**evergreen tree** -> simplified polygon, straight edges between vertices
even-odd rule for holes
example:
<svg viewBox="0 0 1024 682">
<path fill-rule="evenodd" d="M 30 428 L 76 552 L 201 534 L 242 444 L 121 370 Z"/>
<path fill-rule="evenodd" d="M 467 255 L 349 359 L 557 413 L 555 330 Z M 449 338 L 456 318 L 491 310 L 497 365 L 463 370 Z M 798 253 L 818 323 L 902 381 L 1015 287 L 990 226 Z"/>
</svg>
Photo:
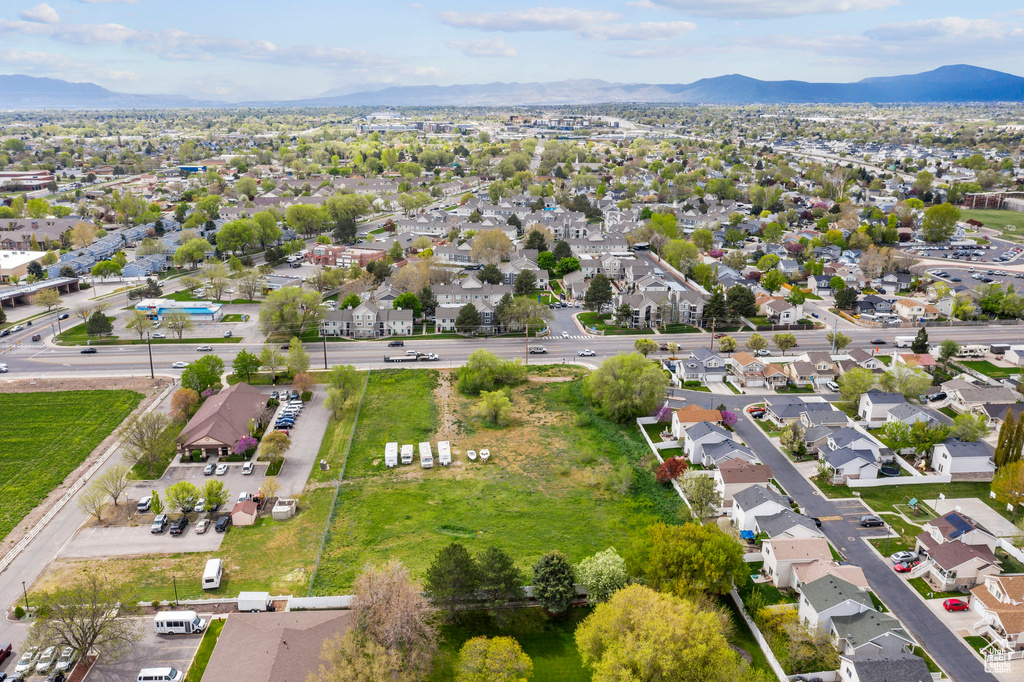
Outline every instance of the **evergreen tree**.
<svg viewBox="0 0 1024 682">
<path fill-rule="evenodd" d="M 565 258 L 571 258 L 573 254 L 572 254 L 570 246 L 563 240 L 561 240 L 556 243 L 552 252 L 556 263 Z"/>
<path fill-rule="evenodd" d="M 444 611 L 451 620 L 460 604 L 472 600 L 480 582 L 480 571 L 477 562 L 461 544 L 453 542 L 440 550 L 427 570 L 424 583 L 424 593 L 433 604 Z"/>
<path fill-rule="evenodd" d="M 429 317 L 433 315 L 438 304 L 436 297 L 429 286 L 424 286 L 417 296 L 419 299 L 421 306 L 422 313 L 425 317 Z"/>
<path fill-rule="evenodd" d="M 914 341 L 911 345 L 911 350 L 916 354 L 923 354 L 928 352 L 928 335 L 925 327 L 921 327 Z"/>
<path fill-rule="evenodd" d="M 757 306 L 755 296 L 752 290 L 741 285 L 737 284 L 730 288 L 727 293 L 727 299 L 729 310 L 734 317 L 745 317 L 756 316 L 757 312 Z"/>
<path fill-rule="evenodd" d="M 455 323 L 456 330 L 461 333 L 467 333 L 476 331 L 481 324 L 481 316 L 475 306 L 471 303 L 466 303 L 460 310 Z"/>
<path fill-rule="evenodd" d="M 543 556 L 534 566 L 534 579 L 533 583 L 534 595 L 540 604 L 551 613 L 561 613 L 567 610 L 575 596 L 575 577 L 573 568 L 563 554 L 557 551 L 552 551 Z"/>
<path fill-rule="evenodd" d="M 584 307 L 588 310 L 600 313 L 605 306 L 611 304 L 613 297 L 613 291 L 609 280 L 606 275 L 599 273 L 594 276 L 591 281 L 588 289 L 584 296 Z"/>
<path fill-rule="evenodd" d="M 503 281 L 504 277 L 498 267 L 494 264 L 486 264 L 479 272 L 477 276 L 480 281 L 485 283 L 494 285 L 499 284 Z"/>
<path fill-rule="evenodd" d="M 1005 465 L 1011 444 L 1012 437 L 1016 431 L 1015 417 L 1012 410 L 1007 410 L 1005 419 L 1000 429 L 998 436 L 997 444 L 994 451 L 993 460 L 996 467 L 1000 468 Z"/>
<path fill-rule="evenodd" d="M 703 314 L 705 322 L 714 321 L 720 322 L 729 318 L 729 309 L 725 297 L 719 287 L 712 294 L 705 305 Z"/>
<path fill-rule="evenodd" d="M 1014 434 L 1009 451 L 1007 452 L 1006 461 L 1007 464 L 1021 460 L 1022 450 L 1024 447 L 1024 416 L 1018 416 L 1014 430 Z"/>
<path fill-rule="evenodd" d="M 525 249 L 534 249 L 540 252 L 547 252 L 547 244 L 543 234 L 538 230 L 531 230 L 527 237 L 525 244 Z"/>
<path fill-rule="evenodd" d="M 92 336 L 112 334 L 113 329 L 112 324 L 106 315 L 100 311 L 95 311 L 88 319 L 86 323 L 86 331 L 88 335 Z"/>
<path fill-rule="evenodd" d="M 498 607 L 513 602 L 525 599 L 525 592 L 523 588 L 526 579 L 521 570 L 516 567 L 512 558 L 507 552 L 495 547 L 490 547 L 476 558 L 480 573 L 479 588 L 484 598 L 491 606 Z"/>
<path fill-rule="evenodd" d="M 497 320 L 500 325 L 505 326 L 506 324 L 506 317 L 513 300 L 512 295 L 506 292 L 495 306 L 494 311 L 494 319 Z"/>
</svg>

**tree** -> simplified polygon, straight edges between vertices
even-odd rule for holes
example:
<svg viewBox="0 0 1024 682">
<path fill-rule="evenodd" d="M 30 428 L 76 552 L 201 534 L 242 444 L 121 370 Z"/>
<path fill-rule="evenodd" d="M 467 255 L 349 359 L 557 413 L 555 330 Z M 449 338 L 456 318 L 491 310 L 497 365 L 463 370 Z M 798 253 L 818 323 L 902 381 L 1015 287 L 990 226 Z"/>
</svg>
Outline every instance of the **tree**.
<svg viewBox="0 0 1024 682">
<path fill-rule="evenodd" d="M 27 645 L 41 648 L 52 645 L 58 650 L 69 646 L 79 658 L 94 652 L 107 660 L 117 660 L 132 649 L 143 638 L 143 631 L 137 584 L 131 581 L 119 582 L 94 573 L 86 573 L 77 583 L 62 582 L 54 590 L 36 595 L 37 619 L 30 632 Z"/>
<path fill-rule="evenodd" d="M 849 370 L 842 374 L 838 379 L 839 391 L 844 401 L 851 404 L 858 403 L 860 395 L 870 390 L 874 387 L 876 381 L 875 376 L 871 371 L 864 368 L 857 367 Z"/>
<path fill-rule="evenodd" d="M 102 512 L 105 505 L 106 494 L 102 488 L 95 482 L 86 488 L 78 495 L 77 504 L 80 510 L 87 514 L 95 517 L 98 522 L 103 522 Z"/>
<path fill-rule="evenodd" d="M 272 346 L 264 346 L 261 350 L 259 358 L 260 365 L 271 373 L 272 377 L 272 383 L 276 383 L 276 375 L 278 371 L 285 366 L 285 359 L 283 354 L 276 348 Z"/>
<path fill-rule="evenodd" d="M 575 576 L 573 568 L 563 554 L 557 551 L 551 551 L 544 555 L 533 567 L 533 580 L 534 596 L 541 605 L 550 612 L 557 614 L 567 610 L 575 597 Z"/>
<path fill-rule="evenodd" d="M 48 313 L 55 308 L 59 307 L 62 303 L 62 298 L 56 289 L 42 289 L 32 297 L 32 303 L 38 306 L 45 308 L 46 312 Z"/>
<path fill-rule="evenodd" d="M 119 499 L 121 495 L 128 486 L 130 482 L 128 476 L 130 470 L 128 466 L 122 463 L 117 463 L 108 469 L 96 479 L 95 485 L 110 497 L 116 508 Z"/>
<path fill-rule="evenodd" d="M 584 665 L 593 672 L 594 682 L 610 682 L 641 679 L 652 682 L 728 682 L 752 679 L 742 659 L 730 646 L 726 638 L 723 620 L 713 611 L 701 610 L 692 602 L 640 585 L 630 585 L 615 593 L 607 603 L 599 604 L 577 629 L 575 639 Z"/>
<path fill-rule="evenodd" d="M 912 352 L 916 354 L 922 354 L 927 353 L 929 348 L 928 335 L 927 331 L 925 327 L 921 327 L 911 345 Z"/>
<path fill-rule="evenodd" d="M 182 339 L 183 335 L 186 331 L 190 331 L 194 328 L 194 324 L 190 315 L 182 311 L 171 311 L 164 315 L 163 320 L 169 331 L 177 335 L 178 339 Z"/>
<path fill-rule="evenodd" d="M 357 630 L 389 652 L 397 653 L 401 659 L 403 672 L 412 673 L 415 679 L 424 679 L 432 666 L 438 643 L 438 634 L 435 622 L 435 610 L 421 593 L 420 588 L 411 583 L 408 571 L 399 561 L 392 559 L 379 569 L 370 565 L 356 581 L 352 608 L 353 622 Z"/>
<path fill-rule="evenodd" d="M 650 339 L 644 338 L 635 340 L 634 344 L 634 348 L 646 358 L 650 353 L 658 350 L 658 343 Z"/>
<path fill-rule="evenodd" d="M 478 232 L 473 238 L 471 244 L 471 257 L 475 262 L 496 264 L 508 256 L 513 250 L 512 242 L 501 229 L 490 229 Z"/>
<path fill-rule="evenodd" d="M 614 318 L 617 325 L 621 327 L 630 325 L 633 319 L 633 309 L 629 303 L 623 302 L 614 310 Z"/>
<path fill-rule="evenodd" d="M 481 391 L 479 402 L 473 410 L 473 416 L 486 421 L 495 426 L 504 427 L 512 421 L 512 411 L 513 407 L 509 395 L 504 391 Z"/>
<path fill-rule="evenodd" d="M 856 306 L 858 299 L 858 295 L 856 290 L 852 288 L 847 288 L 835 292 L 834 297 L 836 308 L 840 310 L 852 310 Z"/>
<path fill-rule="evenodd" d="M 313 205 L 303 204 L 297 204 L 287 208 L 285 212 L 285 217 L 288 225 L 298 232 L 307 236 L 319 233 L 323 231 L 324 221 L 325 215 L 321 208 Z"/>
<path fill-rule="evenodd" d="M 910 426 L 909 441 L 918 457 L 930 458 L 935 445 L 949 438 L 950 427 L 943 424 L 932 424 L 922 421 L 917 421 Z"/>
<path fill-rule="evenodd" d="M 317 673 L 308 677 L 308 682 L 416 682 L 417 678 L 414 673 L 405 672 L 403 662 L 398 652 L 389 650 L 374 641 L 358 630 L 350 629 L 342 635 L 325 641 L 321 655 L 326 664 L 321 664 Z"/>
<path fill-rule="evenodd" d="M 614 548 L 610 548 L 602 552 L 599 552 L 583 560 L 577 565 L 575 570 L 577 579 L 587 590 L 589 604 L 594 605 L 608 601 L 612 595 L 625 586 L 629 578 L 626 569 L 624 559 L 618 555 Z"/>
<path fill-rule="evenodd" d="M 422 315 L 427 316 L 432 316 L 434 313 L 438 304 L 437 299 L 429 285 L 424 285 L 417 296 L 420 302 Z"/>
<path fill-rule="evenodd" d="M 535 273 L 531 270 L 522 270 L 516 277 L 514 281 L 513 287 L 515 295 L 528 295 L 536 289 L 537 285 L 537 279 Z"/>
<path fill-rule="evenodd" d="M 97 310 L 90 315 L 86 325 L 86 332 L 89 336 L 108 335 L 112 333 L 113 327 L 110 319 L 101 311 Z"/>
<path fill-rule="evenodd" d="M 130 330 L 134 331 L 139 334 L 140 341 L 145 337 L 146 333 L 154 327 L 154 323 L 144 311 L 136 310 L 131 310 L 128 315 L 125 323 L 125 327 Z"/>
<path fill-rule="evenodd" d="M 251 381 L 251 375 L 259 371 L 260 365 L 260 359 L 256 354 L 243 349 L 236 356 L 232 363 L 232 367 L 235 375 L 239 377 L 244 376 L 247 383 Z"/>
<path fill-rule="evenodd" d="M 702 592 L 715 595 L 727 594 L 735 582 L 743 582 L 747 571 L 743 557 L 743 549 L 737 540 L 721 531 L 717 526 L 692 523 L 676 526 L 659 523 L 649 526 L 639 534 L 631 551 L 626 557 L 629 574 L 644 579 L 649 587 L 687 597 Z"/>
<path fill-rule="evenodd" d="M 193 390 L 202 395 L 205 390 L 221 385 L 220 379 L 224 371 L 224 361 L 217 355 L 206 355 L 192 362 L 188 363 L 182 373 L 181 380 L 182 386 Z"/>
<path fill-rule="evenodd" d="M 695 517 L 703 519 L 714 515 L 720 501 L 720 496 L 716 488 L 714 479 L 694 471 L 688 471 L 685 475 L 681 485 L 692 508 Z"/>
<path fill-rule="evenodd" d="M 727 302 L 730 313 L 733 317 L 748 317 L 757 315 L 757 306 L 754 294 L 752 290 L 741 285 L 735 285 L 727 291 Z"/>
<path fill-rule="evenodd" d="M 1011 462 L 1020 460 L 1022 447 L 1024 447 L 1024 437 L 1022 437 L 1022 423 L 1024 419 L 1017 418 L 1013 410 L 1008 410 L 1000 430 L 994 454 L 994 462 L 997 468 L 1002 467 Z"/>
<path fill-rule="evenodd" d="M 734 353 L 738 346 L 738 343 L 735 338 L 728 336 L 720 338 L 718 342 L 720 351 L 728 353 Z"/>
<path fill-rule="evenodd" d="M 474 332 L 480 327 L 482 320 L 477 308 L 470 302 L 461 307 L 455 323 L 456 330 L 460 333 L 470 333 Z"/>
<path fill-rule="evenodd" d="M 212 479 L 208 479 L 204 484 L 199 495 L 205 500 L 207 510 L 228 503 L 228 491 L 223 482 L 219 480 Z"/>
<path fill-rule="evenodd" d="M 420 317 L 422 310 L 422 304 L 418 296 L 410 291 L 397 296 L 393 302 L 393 309 L 401 309 L 413 311 L 414 319 Z"/>
<path fill-rule="evenodd" d="M 283 457 L 284 453 L 291 447 L 291 439 L 286 433 L 279 431 L 274 431 L 265 435 L 261 441 L 260 446 L 258 459 L 262 461 L 275 461 Z"/>
<path fill-rule="evenodd" d="M 207 256 L 207 254 L 213 252 L 214 248 L 207 240 L 200 238 L 193 238 L 186 242 L 175 251 L 174 258 L 174 262 L 179 265 L 183 265 L 187 263 L 191 264 L 194 269 L 198 263 L 203 261 Z"/>
<path fill-rule="evenodd" d="M 783 356 L 787 350 L 797 345 L 797 341 L 795 335 L 788 333 L 778 333 L 773 336 L 772 343 L 782 352 Z"/>
<path fill-rule="evenodd" d="M 303 289 L 299 287 L 286 287 L 277 291 L 270 292 L 260 306 L 259 317 L 259 328 L 263 333 L 270 334 L 283 332 L 299 335 L 308 328 L 318 326 L 323 317 L 322 296 L 319 292 Z"/>
<path fill-rule="evenodd" d="M 217 248 L 223 253 L 239 251 L 243 253 L 256 241 L 252 220 L 245 218 L 230 221 L 221 226 L 216 235 Z"/>
<path fill-rule="evenodd" d="M 94 224 L 80 221 L 73 226 L 71 230 L 71 244 L 76 248 L 84 248 L 90 246 L 95 240 L 99 228 Z"/>
<path fill-rule="evenodd" d="M 729 309 L 725 297 L 720 288 L 716 288 L 712 293 L 704 306 L 703 317 L 705 325 L 712 321 L 719 323 L 725 320 L 729 319 Z"/>
<path fill-rule="evenodd" d="M 840 352 L 852 342 L 852 339 L 841 332 L 837 331 L 827 333 L 826 338 L 829 344 L 832 345 L 836 352 Z"/>
<path fill-rule="evenodd" d="M 424 582 L 424 593 L 434 606 L 446 613 L 449 621 L 453 620 L 456 612 L 461 604 L 469 602 L 473 599 L 480 582 L 480 570 L 476 562 L 463 545 L 453 542 L 439 550 L 431 564 L 427 569 Z"/>
<path fill-rule="evenodd" d="M 290 342 L 287 357 L 286 365 L 289 372 L 294 376 L 307 371 L 310 365 L 310 357 L 299 338 L 293 337 Z"/>
<path fill-rule="evenodd" d="M 744 346 L 749 350 L 755 352 L 761 350 L 766 349 L 769 341 L 759 334 L 755 333 L 750 336 Z"/>
<path fill-rule="evenodd" d="M 176 509 L 182 513 L 190 511 L 194 508 L 200 497 L 199 489 L 195 485 L 188 481 L 183 480 L 170 485 L 164 490 L 164 496 L 170 509 Z"/>
<path fill-rule="evenodd" d="M 659 467 L 656 474 L 656 480 L 660 483 L 667 484 L 683 475 L 689 466 L 689 461 L 683 457 L 668 457 Z"/>
<path fill-rule="evenodd" d="M 668 379 L 660 367 L 640 355 L 632 353 L 621 353 L 602 362 L 598 369 L 588 375 L 584 380 L 583 390 L 585 395 L 604 417 L 622 423 L 650 413 L 663 398 L 668 387 Z"/>
<path fill-rule="evenodd" d="M 714 242 L 714 236 L 712 232 L 705 228 L 700 228 L 693 231 L 691 238 L 692 243 L 703 252 L 709 251 Z"/>
<path fill-rule="evenodd" d="M 468 640 L 461 648 L 455 673 L 455 682 L 519 682 L 533 676 L 533 661 L 522 649 L 515 638 L 502 636 L 490 638 L 483 636 L 477 636 Z"/>
<path fill-rule="evenodd" d="M 547 251 L 547 243 L 544 232 L 538 229 L 532 229 L 527 233 L 524 247 L 525 249 L 538 251 L 538 253 Z"/>
<path fill-rule="evenodd" d="M 496 265 L 492 263 L 488 263 L 478 272 L 477 277 L 481 282 L 494 285 L 502 283 L 505 277 Z"/>
<path fill-rule="evenodd" d="M 556 263 L 553 253 L 549 251 L 545 251 L 538 254 L 537 261 L 538 267 L 539 267 L 548 271 L 549 275 L 553 276 Z"/>
<path fill-rule="evenodd" d="M 778 270 L 771 270 L 763 275 L 759 281 L 759 285 L 767 291 L 773 293 L 781 289 L 782 285 L 786 283 L 786 277 L 784 273 Z"/>
<path fill-rule="evenodd" d="M 509 360 L 500 358 L 491 351 L 480 349 L 471 353 L 463 367 L 458 372 L 458 390 L 466 395 L 479 395 L 484 391 L 492 391 L 521 384 L 526 381 L 526 368 L 519 359 Z"/>
<path fill-rule="evenodd" d="M 948 366 L 949 360 L 957 355 L 960 351 L 960 345 L 954 339 L 944 339 L 939 346 L 939 359 L 944 365 Z"/>
<path fill-rule="evenodd" d="M 552 252 L 554 258 L 556 262 L 560 261 L 566 258 L 572 257 L 572 253 L 571 248 L 566 241 L 560 240 L 556 242 Z"/>
<path fill-rule="evenodd" d="M 960 218 L 960 209 L 949 203 L 930 207 L 925 211 L 922 223 L 922 232 L 926 241 L 931 242 L 947 241 L 952 237 L 955 231 L 957 222 Z"/>
<path fill-rule="evenodd" d="M 484 601 L 493 608 L 501 607 L 511 603 L 523 601 L 526 595 L 523 586 L 526 580 L 522 571 L 516 567 L 512 557 L 505 551 L 492 546 L 477 556 L 476 561 L 479 568 L 479 593 Z"/>
<path fill-rule="evenodd" d="M 780 435 L 780 444 L 795 454 L 800 447 L 804 445 L 806 429 L 798 422 L 793 422 L 784 427 Z"/>
<path fill-rule="evenodd" d="M 1014 461 L 1003 466 L 997 471 L 991 484 L 991 490 L 995 495 L 995 499 L 1001 504 L 1012 504 L 1015 516 L 1017 506 L 1024 503 L 1024 461 Z"/>
<path fill-rule="evenodd" d="M 926 373 L 919 369 L 911 368 L 905 365 L 901 364 L 886 372 L 879 379 L 880 386 L 885 392 L 900 393 L 908 400 L 917 400 L 931 384 L 931 379 Z"/>
<path fill-rule="evenodd" d="M 606 275 L 598 272 L 591 280 L 589 287 L 584 296 L 584 300 L 583 304 L 586 309 L 594 312 L 601 313 L 604 307 L 611 304 L 613 299 L 613 293 L 610 281 Z"/>
<path fill-rule="evenodd" d="M 172 397 L 171 414 L 175 419 L 186 421 L 191 415 L 193 409 L 199 405 L 200 397 L 196 391 L 186 388 L 176 390 Z"/>
<path fill-rule="evenodd" d="M 980 414 L 962 414 L 954 417 L 950 432 L 950 436 L 964 442 L 977 442 L 987 436 L 990 430 L 987 417 Z"/>
</svg>

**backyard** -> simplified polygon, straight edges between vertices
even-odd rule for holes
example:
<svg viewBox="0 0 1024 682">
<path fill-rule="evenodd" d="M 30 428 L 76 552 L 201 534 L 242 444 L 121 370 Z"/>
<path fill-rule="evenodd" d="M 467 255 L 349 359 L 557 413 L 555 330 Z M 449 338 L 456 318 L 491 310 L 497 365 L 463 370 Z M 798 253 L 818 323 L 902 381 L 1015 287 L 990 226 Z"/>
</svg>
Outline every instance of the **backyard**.
<svg viewBox="0 0 1024 682">
<path fill-rule="evenodd" d="M 988 361 L 969 361 L 965 360 L 958 363 L 970 369 L 972 369 L 983 374 L 996 379 L 1008 378 L 1012 375 L 1021 373 L 1020 368 L 1014 367 L 1000 367 Z"/>
<path fill-rule="evenodd" d="M 140 393 L 124 390 L 16 393 L 0 393 L 0 414 L 17 417 L 0 421 L 0 500 L 0 538 L 4 537 L 59 484 L 138 406 L 143 397 Z"/>
<path fill-rule="evenodd" d="M 562 376 L 537 377 L 513 391 L 513 423 L 505 429 L 491 428 L 470 415 L 476 401 L 457 394 L 451 373 L 428 370 L 389 370 L 372 372 L 348 460 L 334 520 L 313 589 L 316 594 L 346 593 L 366 562 L 381 563 L 392 556 L 403 560 L 418 580 L 438 549 L 457 539 L 475 553 L 493 544 L 509 552 L 525 571 L 546 551 L 558 548 L 574 562 L 612 546 L 624 552 L 634 531 L 658 520 L 675 521 L 680 501 L 674 493 L 653 481 L 653 458 L 636 428 L 621 427 L 595 415 L 580 393 L 580 369 L 558 368 Z M 383 465 L 385 442 L 414 443 L 449 439 L 454 459 L 451 468 L 421 469 L 418 464 L 389 471 Z M 465 449 L 489 448 L 492 454 L 488 463 L 467 461 Z"/>
</svg>

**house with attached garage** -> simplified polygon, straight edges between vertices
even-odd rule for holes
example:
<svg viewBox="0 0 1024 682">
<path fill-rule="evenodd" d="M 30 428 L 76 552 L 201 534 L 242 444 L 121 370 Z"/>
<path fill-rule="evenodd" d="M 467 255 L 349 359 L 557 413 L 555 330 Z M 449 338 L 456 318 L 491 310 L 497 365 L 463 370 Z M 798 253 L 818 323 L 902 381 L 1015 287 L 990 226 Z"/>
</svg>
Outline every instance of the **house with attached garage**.
<svg viewBox="0 0 1024 682">
<path fill-rule="evenodd" d="M 837 411 L 834 406 L 820 398 L 812 399 L 806 399 L 795 396 L 770 396 L 765 399 L 765 418 L 772 424 L 779 428 L 800 420 L 803 412 L 828 412 Z"/>
<path fill-rule="evenodd" d="M 766 486 L 754 485 L 736 493 L 733 498 L 733 512 L 732 516 L 734 524 L 739 530 L 754 531 L 756 526 L 755 520 L 757 516 L 769 516 L 790 508 L 788 499 Z"/>
<path fill-rule="evenodd" d="M 856 450 L 846 447 L 832 449 L 823 447 L 819 452 L 819 459 L 825 461 L 834 485 L 850 479 L 876 479 L 880 468 L 879 462 L 874 457 L 872 452 L 868 450 Z"/>
<path fill-rule="evenodd" d="M 959 413 L 964 413 L 980 411 L 986 404 L 1004 404 L 1011 405 L 1019 401 L 1020 394 L 1005 386 L 991 386 L 974 383 L 961 379 L 953 379 L 942 384 L 943 391 L 947 393 L 950 407 Z"/>
<path fill-rule="evenodd" d="M 673 437 L 679 440 L 685 440 L 687 429 L 697 424 L 704 422 L 718 425 L 722 420 L 721 411 L 703 408 L 699 405 L 692 403 L 676 410 L 672 414 L 671 430 Z"/>
<path fill-rule="evenodd" d="M 934 320 L 938 318 L 939 314 L 938 309 L 929 304 L 906 298 L 899 298 L 893 305 L 893 312 L 903 319 L 908 321 L 927 320 Z"/>
<path fill-rule="evenodd" d="M 720 383 L 724 381 L 727 373 L 727 363 L 720 355 L 702 346 L 691 351 L 689 357 L 677 363 L 677 373 L 682 381 L 699 381 L 705 385 L 712 383 Z"/>
<path fill-rule="evenodd" d="M 737 458 L 722 462 L 714 472 L 715 486 L 723 507 L 732 507 L 733 495 L 754 485 L 768 486 L 772 478 L 771 466 L 754 464 L 742 458 Z"/>
<path fill-rule="evenodd" d="M 840 578 L 860 589 L 869 590 L 869 585 L 862 568 L 848 564 L 842 564 L 830 559 L 795 565 L 793 569 L 793 587 L 798 588 L 807 583 L 829 575 Z"/>
<path fill-rule="evenodd" d="M 885 364 L 875 356 L 870 354 L 864 350 L 859 348 L 846 350 L 847 360 L 843 359 L 836 361 L 837 371 L 842 374 L 855 367 L 867 369 L 873 372 L 883 372 L 886 368 Z"/>
<path fill-rule="evenodd" d="M 822 538 L 801 538 L 799 539 L 768 539 L 763 542 L 761 552 L 764 558 L 764 569 L 772 580 L 777 588 L 782 589 L 790 587 L 793 581 L 793 569 L 798 565 L 830 560 L 832 555 L 828 542 Z"/>
<path fill-rule="evenodd" d="M 921 406 L 905 403 L 891 408 L 886 419 L 886 423 L 893 422 L 905 423 L 908 427 L 917 422 L 923 422 L 930 425 L 935 425 L 941 423 L 939 419 L 935 413 L 927 408 Z"/>
<path fill-rule="evenodd" d="M 997 541 L 995 537 L 980 527 L 962 513 L 954 511 L 925 523 L 923 532 L 916 537 L 915 550 L 924 557 L 920 565 L 913 569 L 910 577 L 923 577 L 938 590 L 947 591 L 970 588 L 984 581 L 986 577 L 1000 574 L 1000 569 L 994 553 Z"/>
<path fill-rule="evenodd" d="M 858 407 L 858 414 L 866 423 L 868 427 L 875 428 L 884 425 L 888 418 L 889 411 L 897 405 L 907 404 L 905 399 L 901 393 L 887 393 L 874 388 L 865 393 L 861 394 Z"/>
<path fill-rule="evenodd" d="M 755 453 L 749 448 L 742 444 L 732 440 L 728 440 L 712 443 L 702 444 L 699 464 L 707 468 L 716 467 L 727 461 L 740 459 L 753 464 L 760 462 Z"/>
<path fill-rule="evenodd" d="M 728 442 L 733 443 L 731 434 L 718 424 L 707 422 L 700 422 L 685 429 L 681 444 L 684 456 L 693 464 L 703 464 L 705 459 L 704 448 L 720 443 Z"/>
<path fill-rule="evenodd" d="M 774 539 L 794 539 L 818 537 L 823 538 L 823 534 L 812 518 L 797 513 L 788 508 L 771 514 L 756 516 L 754 522 L 754 530 L 756 534 L 765 536 Z"/>
<path fill-rule="evenodd" d="M 819 626 L 828 631 L 831 631 L 832 619 L 837 616 L 849 616 L 874 610 L 870 595 L 842 579 L 831 575 L 827 575 L 817 580 L 801 585 L 801 595 L 798 604 L 798 615 L 800 622 L 809 627 Z"/>
<path fill-rule="evenodd" d="M 931 462 L 932 468 L 939 474 L 951 476 L 951 480 L 956 481 L 972 480 L 987 481 L 993 480 L 996 468 L 994 462 L 994 452 L 992 447 L 983 441 L 975 442 L 963 442 L 956 439 L 948 439 L 934 446 Z"/>
<path fill-rule="evenodd" d="M 972 627 L 979 635 L 987 638 L 1004 652 L 1024 650 L 1024 576 L 987 576 L 982 583 L 974 587 L 971 591 L 972 597 L 970 601 L 971 608 L 982 619 Z"/>
<path fill-rule="evenodd" d="M 748 352 L 742 351 L 733 354 L 729 361 L 729 373 L 731 382 L 742 387 L 759 387 L 764 385 L 764 370 L 767 365 Z"/>
<path fill-rule="evenodd" d="M 911 652 L 916 644 L 897 619 L 887 614 L 870 610 L 854 614 L 833 616 L 831 624 L 831 633 L 840 652 L 845 655 L 869 654 L 874 655 L 878 654 L 891 655 Z"/>
</svg>

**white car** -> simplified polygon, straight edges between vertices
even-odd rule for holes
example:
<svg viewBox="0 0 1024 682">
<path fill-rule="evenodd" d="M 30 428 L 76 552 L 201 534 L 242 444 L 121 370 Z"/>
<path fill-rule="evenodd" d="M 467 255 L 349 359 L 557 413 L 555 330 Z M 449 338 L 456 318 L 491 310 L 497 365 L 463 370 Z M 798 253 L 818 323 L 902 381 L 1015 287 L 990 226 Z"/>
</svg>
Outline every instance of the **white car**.
<svg viewBox="0 0 1024 682">
<path fill-rule="evenodd" d="M 54 668 L 58 671 L 64 672 L 70 669 L 76 661 L 74 648 L 64 646 Z"/>
<path fill-rule="evenodd" d="M 254 471 L 254 463 L 250 461 L 243 464 L 242 469 L 242 475 L 251 475 Z"/>
<path fill-rule="evenodd" d="M 57 654 L 56 646 L 50 646 L 44 650 L 40 656 L 36 665 L 36 671 L 40 673 L 48 673 L 52 667 L 55 661 Z"/>
<path fill-rule="evenodd" d="M 12 333 L 20 331 L 26 328 L 22 325 L 16 325 L 10 328 Z"/>
<path fill-rule="evenodd" d="M 593 350 L 589 349 L 584 349 L 579 352 L 579 356 L 584 357 L 592 357 L 596 356 L 596 354 Z"/>
<path fill-rule="evenodd" d="M 211 523 L 209 519 L 202 519 L 196 524 L 195 529 L 196 534 L 202 534 L 208 531 L 210 527 Z"/>
<path fill-rule="evenodd" d="M 198 346 L 197 351 L 201 352 L 205 352 L 212 351 L 213 349 L 211 345 L 203 344 L 205 345 Z"/>
<path fill-rule="evenodd" d="M 562 334 L 562 338 L 566 339 L 569 338 L 569 334 L 568 331 L 563 331 Z"/>
<path fill-rule="evenodd" d="M 29 648 L 24 651 L 13 672 L 17 673 L 28 672 L 34 667 L 34 664 L 38 656 L 38 649 L 34 648 Z"/>
<path fill-rule="evenodd" d="M 768 356 L 772 353 L 767 349 L 760 349 L 756 351 L 756 355 L 759 356 Z"/>
<path fill-rule="evenodd" d="M 917 558 L 917 554 L 909 551 L 900 551 L 893 554 L 890 558 L 894 564 L 907 561 L 911 561 Z"/>
<path fill-rule="evenodd" d="M 217 475 L 223 475 L 227 473 L 228 469 L 228 465 L 224 463 L 221 463 L 216 466 L 215 473 Z"/>
<path fill-rule="evenodd" d="M 187 365 L 188 364 L 182 361 L 177 361 L 172 364 L 172 368 L 177 369 L 182 369 L 186 368 Z"/>
<path fill-rule="evenodd" d="M 165 339 L 166 337 L 167 336 L 163 333 L 157 332 L 151 334 L 151 338 L 156 339 Z"/>
<path fill-rule="evenodd" d="M 206 502 L 205 498 L 199 498 L 199 499 L 194 506 L 192 511 L 199 513 L 206 511 Z"/>
</svg>

